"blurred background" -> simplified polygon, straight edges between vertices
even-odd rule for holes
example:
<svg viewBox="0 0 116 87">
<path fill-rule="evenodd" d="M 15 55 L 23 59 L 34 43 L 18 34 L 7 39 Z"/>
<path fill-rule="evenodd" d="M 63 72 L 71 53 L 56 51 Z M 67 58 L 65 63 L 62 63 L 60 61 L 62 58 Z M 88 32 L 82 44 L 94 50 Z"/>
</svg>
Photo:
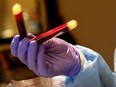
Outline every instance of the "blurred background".
<svg viewBox="0 0 116 87">
<path fill-rule="evenodd" d="M 17 80 L 26 79 L 34 77 L 36 77 L 36 75 L 32 72 L 16 58 L 11 55 L 10 50 L 10 43 L 14 35 L 18 34 L 17 26 L 16 23 L 15 18 L 12 13 L 12 8 L 15 3 L 20 3 L 22 7 L 25 24 L 27 32 L 30 32 L 36 35 L 38 35 L 55 27 L 63 23 L 65 23 L 73 19 L 77 20 L 79 24 L 77 28 L 58 37 L 70 42 L 69 43 L 82 45 L 90 48 L 96 51 L 102 55 L 112 70 L 112 72 L 114 68 L 113 57 L 114 50 L 116 47 L 116 1 L 114 0 L 89 0 L 85 1 L 81 0 L 0 0 L 0 84 L 7 83 L 12 79 Z"/>
</svg>

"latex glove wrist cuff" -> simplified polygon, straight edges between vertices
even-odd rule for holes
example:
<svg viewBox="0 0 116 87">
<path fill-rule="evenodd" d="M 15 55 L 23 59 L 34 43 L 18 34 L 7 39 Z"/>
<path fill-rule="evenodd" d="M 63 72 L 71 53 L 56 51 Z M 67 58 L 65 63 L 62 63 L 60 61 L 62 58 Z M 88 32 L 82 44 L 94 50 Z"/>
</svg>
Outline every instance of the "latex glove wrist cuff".
<svg viewBox="0 0 116 87">
<path fill-rule="evenodd" d="M 75 76 L 79 73 L 81 69 L 81 64 L 82 66 L 81 61 L 81 55 L 79 51 L 72 45 L 75 51 L 76 51 L 76 56 L 77 54 L 76 58 L 77 56 L 76 60 L 77 58 L 77 62 L 70 72 L 69 72 L 67 76 L 71 77 L 74 76 Z"/>
</svg>

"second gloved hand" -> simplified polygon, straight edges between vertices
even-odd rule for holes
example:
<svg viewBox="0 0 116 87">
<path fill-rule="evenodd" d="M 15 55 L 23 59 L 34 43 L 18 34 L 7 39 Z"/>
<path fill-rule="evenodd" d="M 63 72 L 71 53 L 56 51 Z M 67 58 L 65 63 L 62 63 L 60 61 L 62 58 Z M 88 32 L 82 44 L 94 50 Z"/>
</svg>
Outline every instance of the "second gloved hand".
<svg viewBox="0 0 116 87">
<path fill-rule="evenodd" d="M 19 58 L 20 61 L 28 66 L 29 69 L 36 73 L 36 75 L 48 77 L 56 76 L 58 75 L 75 76 L 79 72 L 81 67 L 81 63 L 79 53 L 75 50 L 74 46 L 61 39 L 57 38 L 52 38 L 49 40 L 45 42 L 40 45 L 37 44 L 36 41 L 29 42 L 29 38 L 25 37 L 22 41 L 19 41 L 19 37 L 20 38 L 17 34 L 13 39 L 11 43 L 11 51 L 12 55 L 13 55 Z"/>
</svg>

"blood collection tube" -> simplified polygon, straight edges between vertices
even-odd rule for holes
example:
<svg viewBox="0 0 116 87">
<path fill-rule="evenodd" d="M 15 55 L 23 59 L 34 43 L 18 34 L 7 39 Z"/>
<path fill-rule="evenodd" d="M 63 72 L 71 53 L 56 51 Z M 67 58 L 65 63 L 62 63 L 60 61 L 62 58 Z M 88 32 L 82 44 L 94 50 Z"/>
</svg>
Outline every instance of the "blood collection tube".
<svg viewBox="0 0 116 87">
<path fill-rule="evenodd" d="M 76 20 L 72 20 L 59 26 L 48 31 L 44 33 L 39 35 L 40 36 L 36 36 L 36 37 L 31 39 L 30 41 L 36 40 L 38 44 L 40 44 L 51 38 L 55 36 L 57 36 L 61 34 L 71 30 L 75 28 L 78 24 Z"/>
<path fill-rule="evenodd" d="M 26 38 L 27 34 L 26 31 L 23 17 L 22 13 L 22 9 L 20 4 L 16 3 L 13 7 L 12 9 L 13 13 L 13 14 L 15 17 L 17 23 L 18 31 L 20 36 L 20 40 L 22 40 L 25 36 Z"/>
</svg>

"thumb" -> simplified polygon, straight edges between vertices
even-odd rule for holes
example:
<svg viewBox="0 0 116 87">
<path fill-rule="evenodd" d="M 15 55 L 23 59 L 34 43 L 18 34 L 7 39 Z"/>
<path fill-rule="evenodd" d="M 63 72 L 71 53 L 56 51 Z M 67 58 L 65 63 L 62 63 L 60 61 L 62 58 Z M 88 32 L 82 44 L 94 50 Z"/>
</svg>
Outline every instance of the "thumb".
<svg viewBox="0 0 116 87">
<path fill-rule="evenodd" d="M 28 38 L 31 39 L 35 37 L 37 37 L 31 33 L 28 33 Z"/>
</svg>

